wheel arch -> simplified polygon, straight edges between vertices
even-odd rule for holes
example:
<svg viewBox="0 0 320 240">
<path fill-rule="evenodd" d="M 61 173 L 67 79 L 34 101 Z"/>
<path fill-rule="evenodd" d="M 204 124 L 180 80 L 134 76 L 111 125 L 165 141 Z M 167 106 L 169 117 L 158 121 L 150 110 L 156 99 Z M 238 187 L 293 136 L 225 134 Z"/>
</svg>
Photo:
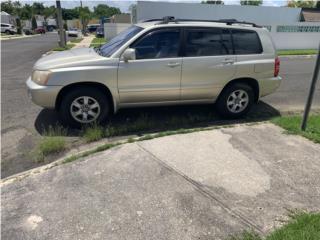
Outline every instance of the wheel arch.
<svg viewBox="0 0 320 240">
<path fill-rule="evenodd" d="M 248 85 L 253 88 L 254 94 L 254 101 L 257 102 L 258 102 L 260 94 L 260 90 L 258 81 L 256 79 L 252 78 L 244 77 L 246 78 L 240 78 L 234 79 L 230 81 L 224 86 L 219 95 L 220 96 L 223 91 L 230 86 L 236 83 L 243 83 Z"/>
<path fill-rule="evenodd" d="M 98 90 L 103 92 L 107 97 L 110 104 L 111 110 L 111 112 L 115 112 L 116 108 L 116 102 L 109 88 L 105 85 L 101 83 L 95 82 L 81 82 L 77 83 L 73 83 L 65 86 L 60 90 L 56 99 L 55 105 L 55 109 L 57 109 L 58 110 L 61 106 L 61 104 L 63 97 L 65 94 L 73 89 L 84 87 L 93 87 L 98 89 Z"/>
</svg>

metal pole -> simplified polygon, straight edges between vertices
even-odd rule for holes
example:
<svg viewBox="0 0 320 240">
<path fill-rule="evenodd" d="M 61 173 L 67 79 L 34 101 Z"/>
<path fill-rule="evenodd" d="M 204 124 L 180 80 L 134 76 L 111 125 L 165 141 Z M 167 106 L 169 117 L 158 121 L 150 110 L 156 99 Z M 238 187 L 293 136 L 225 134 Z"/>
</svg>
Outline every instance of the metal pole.
<svg viewBox="0 0 320 240">
<path fill-rule="evenodd" d="M 81 18 L 82 32 L 83 35 L 84 33 L 84 21 L 82 17 Z M 83 5 L 82 4 L 82 0 L 80 0 L 80 11 L 82 11 Z"/>
<path fill-rule="evenodd" d="M 57 16 L 57 20 L 59 28 L 59 33 L 60 39 L 59 46 L 61 47 L 65 47 L 66 43 L 64 33 L 62 18 L 62 15 L 61 4 L 60 0 L 56 0 Z"/>
<path fill-rule="evenodd" d="M 311 107 L 314 94 L 316 86 L 316 82 L 317 82 L 319 76 L 320 62 L 320 42 L 319 44 L 318 53 L 315 67 L 311 84 L 307 101 L 305 107 L 303 118 L 301 126 L 301 130 L 305 131 L 307 125 L 307 121 L 308 117 Z"/>
</svg>

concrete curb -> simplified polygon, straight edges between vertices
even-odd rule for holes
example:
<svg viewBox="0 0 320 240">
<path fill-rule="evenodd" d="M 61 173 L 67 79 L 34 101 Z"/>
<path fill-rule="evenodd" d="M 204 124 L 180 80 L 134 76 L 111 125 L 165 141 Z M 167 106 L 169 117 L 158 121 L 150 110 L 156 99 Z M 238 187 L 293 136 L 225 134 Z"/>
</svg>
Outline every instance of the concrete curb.
<svg viewBox="0 0 320 240">
<path fill-rule="evenodd" d="M 42 35 L 40 34 L 35 34 L 33 35 L 25 35 L 16 37 L 12 36 L 13 37 L 8 37 L 4 38 L 0 37 L 0 40 L 3 41 L 16 39 L 20 39 L 34 37 Z"/>
</svg>

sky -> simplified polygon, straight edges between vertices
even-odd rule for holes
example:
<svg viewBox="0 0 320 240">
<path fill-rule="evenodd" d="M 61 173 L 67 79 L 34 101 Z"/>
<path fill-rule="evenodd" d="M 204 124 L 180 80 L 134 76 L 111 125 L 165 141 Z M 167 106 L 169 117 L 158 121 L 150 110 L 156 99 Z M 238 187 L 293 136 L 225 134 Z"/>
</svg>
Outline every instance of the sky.
<svg viewBox="0 0 320 240">
<path fill-rule="evenodd" d="M 128 9 L 131 4 L 136 3 L 136 0 L 106 0 L 102 1 L 92 0 L 83 0 L 83 6 L 87 6 L 93 9 L 93 7 L 99 4 L 107 4 L 110 6 L 116 7 L 120 8 L 122 12 L 128 12 Z M 263 0 L 263 5 L 266 6 L 283 6 L 287 4 L 287 0 Z M 73 8 L 79 6 L 80 6 L 80 0 L 77 1 L 73 0 L 61 0 L 61 4 L 63 8 Z M 45 4 L 46 6 L 55 5 L 55 1 L 51 0 L 20 0 L 21 3 L 26 3 L 41 2 Z M 143 0 L 146 1 L 156 1 L 177 2 L 181 2 L 198 3 L 202 1 L 200 0 Z M 239 0 L 224 0 L 225 5 L 239 5 Z"/>
</svg>

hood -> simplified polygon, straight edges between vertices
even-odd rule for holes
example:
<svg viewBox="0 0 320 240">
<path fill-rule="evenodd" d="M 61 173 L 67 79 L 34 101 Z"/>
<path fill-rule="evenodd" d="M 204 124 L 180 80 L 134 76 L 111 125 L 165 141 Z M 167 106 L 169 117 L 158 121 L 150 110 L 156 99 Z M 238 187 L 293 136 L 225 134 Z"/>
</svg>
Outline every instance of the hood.
<svg viewBox="0 0 320 240">
<path fill-rule="evenodd" d="M 95 52 L 93 48 L 78 48 L 65 51 L 50 54 L 41 58 L 35 63 L 34 68 L 34 69 L 39 70 L 47 70 L 57 68 L 73 67 L 78 66 L 88 65 L 91 63 L 89 62 L 94 62 L 97 60 L 105 60 L 106 58 L 101 56 Z"/>
</svg>

